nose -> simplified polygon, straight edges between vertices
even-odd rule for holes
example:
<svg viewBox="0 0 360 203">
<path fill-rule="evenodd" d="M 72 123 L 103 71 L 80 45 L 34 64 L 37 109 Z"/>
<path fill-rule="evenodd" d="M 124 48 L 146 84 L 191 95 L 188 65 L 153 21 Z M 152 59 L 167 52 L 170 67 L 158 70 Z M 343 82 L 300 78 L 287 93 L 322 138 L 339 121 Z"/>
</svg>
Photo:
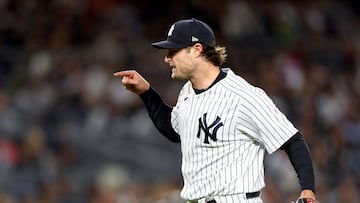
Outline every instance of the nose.
<svg viewBox="0 0 360 203">
<path fill-rule="evenodd" d="M 170 58 L 172 57 L 165 56 L 164 58 L 164 62 L 168 64 L 169 64 L 172 59 Z"/>
</svg>

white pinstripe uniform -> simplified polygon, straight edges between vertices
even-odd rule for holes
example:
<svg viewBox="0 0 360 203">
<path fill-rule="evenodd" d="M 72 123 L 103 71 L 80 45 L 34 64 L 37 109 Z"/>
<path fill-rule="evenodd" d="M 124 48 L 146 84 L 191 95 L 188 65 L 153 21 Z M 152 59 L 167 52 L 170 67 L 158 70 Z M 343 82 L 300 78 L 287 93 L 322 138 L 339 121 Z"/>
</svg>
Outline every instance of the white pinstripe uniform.
<svg viewBox="0 0 360 203">
<path fill-rule="evenodd" d="M 246 192 L 260 191 L 265 186 L 263 164 L 264 152 L 273 153 L 292 136 L 298 131 L 278 109 L 264 91 L 251 85 L 239 76 L 234 74 L 230 69 L 224 69 L 227 73 L 226 77 L 204 92 L 196 95 L 190 82 L 186 83 L 180 92 L 177 103 L 172 112 L 171 118 L 172 126 L 181 137 L 182 163 L 182 170 L 184 181 L 184 186 L 181 192 L 181 197 L 187 200 L 196 200 L 212 196 L 219 203 L 263 202 L 260 197 L 247 200 L 244 196 Z"/>
</svg>

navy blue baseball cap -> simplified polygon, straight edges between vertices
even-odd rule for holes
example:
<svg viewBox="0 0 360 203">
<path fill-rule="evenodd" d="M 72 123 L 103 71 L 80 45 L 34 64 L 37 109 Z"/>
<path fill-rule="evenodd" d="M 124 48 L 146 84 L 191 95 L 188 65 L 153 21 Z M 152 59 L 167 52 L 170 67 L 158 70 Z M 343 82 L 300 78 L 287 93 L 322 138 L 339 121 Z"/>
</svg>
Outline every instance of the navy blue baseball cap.
<svg viewBox="0 0 360 203">
<path fill-rule="evenodd" d="M 209 45 L 215 45 L 216 43 L 215 36 L 213 30 L 205 23 L 199 20 L 194 18 L 190 19 L 180 20 L 174 23 L 170 28 L 168 32 L 167 38 L 166 40 L 152 43 L 153 47 L 161 49 L 170 49 L 183 48 L 192 45 L 196 43 L 201 43 Z"/>
</svg>

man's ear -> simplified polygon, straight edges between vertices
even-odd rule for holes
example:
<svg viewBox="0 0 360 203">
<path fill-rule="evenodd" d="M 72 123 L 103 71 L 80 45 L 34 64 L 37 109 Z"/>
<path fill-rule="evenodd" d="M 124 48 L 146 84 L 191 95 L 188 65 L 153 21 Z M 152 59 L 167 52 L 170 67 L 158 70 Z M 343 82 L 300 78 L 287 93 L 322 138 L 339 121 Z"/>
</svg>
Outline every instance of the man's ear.
<svg viewBox="0 0 360 203">
<path fill-rule="evenodd" d="M 203 51 L 203 48 L 202 44 L 198 43 L 196 43 L 192 46 L 195 57 L 197 57 L 201 56 Z"/>
</svg>

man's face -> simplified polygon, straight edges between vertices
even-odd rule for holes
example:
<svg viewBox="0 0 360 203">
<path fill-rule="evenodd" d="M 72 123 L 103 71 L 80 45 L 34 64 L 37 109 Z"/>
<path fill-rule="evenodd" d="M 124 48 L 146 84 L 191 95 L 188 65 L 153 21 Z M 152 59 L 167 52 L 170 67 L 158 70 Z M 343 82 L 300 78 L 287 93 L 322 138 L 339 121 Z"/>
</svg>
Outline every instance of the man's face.
<svg viewBox="0 0 360 203">
<path fill-rule="evenodd" d="M 190 79 L 192 77 L 193 67 L 193 59 L 191 53 L 191 47 L 185 47 L 187 48 L 175 49 L 168 49 L 168 51 L 167 55 L 164 60 L 172 69 L 172 73 L 171 76 L 173 79 L 186 80 Z"/>
</svg>

